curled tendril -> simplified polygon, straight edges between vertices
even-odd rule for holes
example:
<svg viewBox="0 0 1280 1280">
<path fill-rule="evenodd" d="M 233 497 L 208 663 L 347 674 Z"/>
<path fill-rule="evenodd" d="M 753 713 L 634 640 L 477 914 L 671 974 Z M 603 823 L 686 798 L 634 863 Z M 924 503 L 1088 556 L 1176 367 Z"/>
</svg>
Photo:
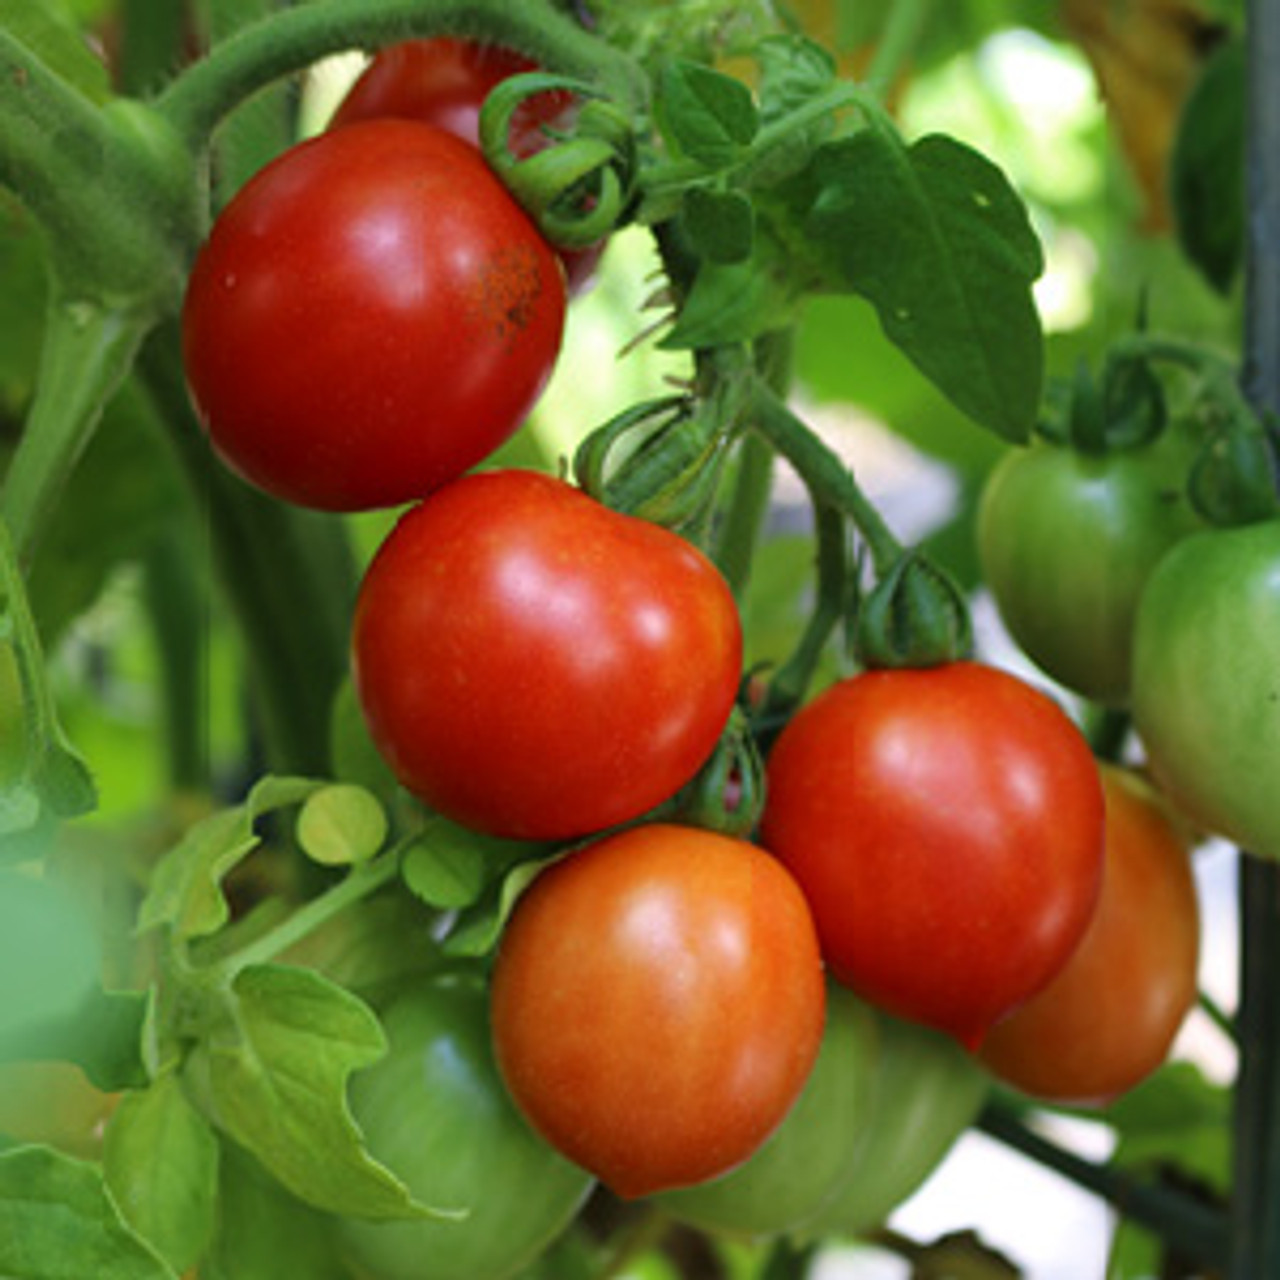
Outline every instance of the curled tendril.
<svg viewBox="0 0 1280 1280">
<path fill-rule="evenodd" d="M 504 78 L 487 96 L 479 118 L 480 141 L 488 161 L 550 241 L 563 248 L 585 248 L 600 241 L 624 221 L 633 202 L 637 154 L 633 130 L 626 112 L 600 97 L 598 88 L 583 81 L 546 72 L 532 72 Z M 567 134 L 546 128 L 548 146 L 523 155 L 515 154 L 509 141 L 515 112 L 527 99 L 543 93 L 569 94 L 582 102 Z"/>
</svg>

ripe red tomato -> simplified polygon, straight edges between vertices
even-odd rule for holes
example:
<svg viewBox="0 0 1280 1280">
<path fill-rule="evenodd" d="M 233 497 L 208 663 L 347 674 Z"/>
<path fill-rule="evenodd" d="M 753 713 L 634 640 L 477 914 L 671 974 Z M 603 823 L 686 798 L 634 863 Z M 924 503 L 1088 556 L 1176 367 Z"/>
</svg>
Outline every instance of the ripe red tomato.
<svg viewBox="0 0 1280 1280">
<path fill-rule="evenodd" d="M 1081 945 L 1047 987 L 991 1030 L 981 1049 L 982 1060 L 1000 1079 L 1044 1100 L 1081 1105 L 1106 1102 L 1133 1087 L 1160 1066 L 1197 995 L 1199 916 L 1197 894 L 1185 840 L 1150 789 L 1133 775 L 1110 767 L 1103 770 L 1107 815 L 1106 865 L 1099 907 Z"/>
<path fill-rule="evenodd" d="M 538 70 L 535 62 L 512 50 L 462 39 L 441 37 L 403 42 L 380 50 L 344 97 L 330 121 L 330 129 L 382 116 L 418 120 L 447 131 L 479 148 L 479 116 L 485 97 L 499 83 L 512 75 Z M 572 94 L 550 91 L 527 98 L 514 114 L 508 143 L 514 155 L 523 159 L 545 148 L 549 141 L 546 130 L 569 128 L 575 108 Z M 589 282 L 601 257 L 602 245 L 587 249 L 560 251 L 571 293 L 579 293 Z"/>
<path fill-rule="evenodd" d="M 741 666 L 742 630 L 730 589 L 709 561 L 694 546 L 657 525 L 611 511 L 563 481 L 532 472 L 507 470 L 470 475 L 445 488 L 404 516 L 376 555 L 362 585 L 354 616 L 354 683 L 374 741 L 404 785 L 437 811 L 471 828 L 513 838 L 556 839 L 583 835 L 636 818 L 669 797 L 693 776 L 712 751 L 733 707 Z"/>
<path fill-rule="evenodd" d="M 547 243 L 474 149 L 425 124 L 381 119 L 318 136 L 289 150 L 252 178 L 221 213 L 194 265 L 183 312 L 184 358 L 193 400 L 219 454 L 247 479 L 279 498 L 336 511 L 391 506 L 419 498 L 483 460 L 518 428 L 546 384 L 561 343 L 565 301 L 562 272 Z"/>
<path fill-rule="evenodd" d="M 1103 860 L 1103 799 L 1096 765 L 1083 738 L 1064 712 L 1043 693 L 997 668 L 962 662 L 925 669 L 871 671 L 837 683 L 800 711 L 780 736 L 770 756 L 761 841 L 790 867 L 810 901 L 833 976 L 892 1013 L 946 1030 L 973 1048 L 996 1020 L 1045 985 L 1080 941 L 1097 902 Z"/>
<path fill-rule="evenodd" d="M 500 943 L 491 986 L 491 1017 L 497 1063 L 511 1094 L 534 1128 L 556 1147 L 627 1198 L 692 1184 L 725 1172 L 751 1155 L 779 1125 L 798 1097 L 816 1060 L 824 1028 L 825 987 L 817 939 L 805 898 L 783 866 L 754 845 L 704 830 L 659 824 L 635 827 L 575 851 L 543 872 L 520 899 Z"/>
</svg>

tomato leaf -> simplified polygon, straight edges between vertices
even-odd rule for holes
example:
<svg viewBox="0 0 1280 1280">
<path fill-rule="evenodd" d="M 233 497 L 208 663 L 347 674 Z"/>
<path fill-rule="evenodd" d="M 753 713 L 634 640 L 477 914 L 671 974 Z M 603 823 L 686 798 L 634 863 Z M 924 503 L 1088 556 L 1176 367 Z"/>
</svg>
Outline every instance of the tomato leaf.
<svg viewBox="0 0 1280 1280">
<path fill-rule="evenodd" d="M 712 170 L 726 168 L 739 158 L 755 137 L 759 126 L 759 119 L 750 91 L 742 82 L 697 63 L 674 60 L 664 67 L 660 78 L 655 117 L 666 141 L 676 155 L 690 158 Z"/>
<path fill-rule="evenodd" d="M 302 802 L 323 784 L 305 779 L 268 777 L 256 784 L 244 804 L 216 812 L 190 828 L 185 837 L 158 863 L 139 913 L 139 933 L 164 925 L 169 926 L 178 939 L 203 937 L 212 934 L 228 922 L 230 911 L 220 885 L 224 877 L 259 845 L 260 839 L 253 827 L 259 817 L 276 809 Z"/>
<path fill-rule="evenodd" d="M 795 315 L 796 297 L 781 272 L 774 269 L 779 251 L 765 235 L 755 235 L 750 258 L 729 264 L 708 260 L 701 264 L 675 324 L 657 345 L 664 350 L 700 349 L 746 341 L 786 326 Z"/>
<path fill-rule="evenodd" d="M 43 1146 L 22 1146 L 0 1155 L 0 1274 L 11 1280 L 54 1280 L 58 1277 L 91 1276 L 96 1280 L 177 1280 L 177 1273 L 126 1225 L 97 1167 Z"/>
<path fill-rule="evenodd" d="M 1244 257 L 1244 180 L 1246 67 L 1243 41 L 1225 43 L 1209 58 L 1182 112 L 1172 155 L 1170 181 L 1175 225 L 1181 249 L 1215 289 L 1227 294 Z"/>
<path fill-rule="evenodd" d="M 375 1015 L 361 1000 L 312 970 L 284 966 L 252 965 L 241 970 L 221 996 L 221 1008 L 208 1008 L 212 1022 L 187 1059 L 186 1074 L 200 1108 L 215 1125 L 250 1151 L 292 1193 L 317 1208 L 377 1219 L 403 1218 L 436 1212 L 415 1204 L 400 1181 L 367 1153 L 346 1101 L 346 1083 L 350 1073 L 378 1059 L 385 1050 L 385 1038 Z"/>
<path fill-rule="evenodd" d="M 1030 287 L 1044 265 L 1040 248 L 1021 201 L 999 169 L 979 153 L 949 137 L 931 134 L 909 146 L 883 128 L 874 128 L 825 144 L 797 182 L 802 224 L 826 287 L 864 295 L 875 307 L 885 333 L 941 391 L 974 420 L 1012 442 L 1027 439 L 1039 404 L 1043 371 L 1042 334 Z"/>
<path fill-rule="evenodd" d="M 214 1230 L 218 1157 L 218 1145 L 210 1126 L 189 1102 L 176 1072 L 162 1074 L 147 1089 L 126 1094 L 113 1114 L 106 1132 L 103 1157 L 105 1180 L 126 1221 L 181 1273 L 199 1261 Z"/>
<path fill-rule="evenodd" d="M 251 1155 L 231 1142 L 222 1149 L 218 1203 L 218 1229 L 211 1250 L 199 1269 L 202 1280 L 279 1280 L 283 1259 L 287 1259 L 289 1280 L 349 1280 L 349 1271 L 338 1261 L 331 1231 L 334 1219 L 307 1206 L 284 1190 Z"/>
<path fill-rule="evenodd" d="M 297 825 L 298 842 L 311 859 L 324 865 L 346 865 L 367 861 L 380 850 L 388 835 L 388 821 L 382 805 L 370 791 L 352 784 L 335 784 L 323 787 L 309 795 L 303 803 Z"/>
<path fill-rule="evenodd" d="M 728 264 L 745 261 L 750 255 L 754 236 L 754 212 L 750 200 L 740 193 L 693 188 L 686 193 L 683 204 L 683 214 L 687 231 L 695 249 L 702 258 L 715 263 Z"/>
<path fill-rule="evenodd" d="M 445 954 L 460 957 L 478 957 L 486 955 L 496 946 L 506 922 L 521 895 L 543 868 L 560 855 L 548 859 L 523 862 L 511 869 L 483 898 L 461 914 L 455 926 L 442 944 Z"/>
<path fill-rule="evenodd" d="M 758 43 L 753 51 L 761 70 L 759 97 L 761 122 L 768 124 L 807 104 L 833 86 L 837 76 L 836 62 L 822 44 L 798 35 L 788 34 L 767 37 Z M 829 119 L 822 127 L 829 130 Z"/>
</svg>

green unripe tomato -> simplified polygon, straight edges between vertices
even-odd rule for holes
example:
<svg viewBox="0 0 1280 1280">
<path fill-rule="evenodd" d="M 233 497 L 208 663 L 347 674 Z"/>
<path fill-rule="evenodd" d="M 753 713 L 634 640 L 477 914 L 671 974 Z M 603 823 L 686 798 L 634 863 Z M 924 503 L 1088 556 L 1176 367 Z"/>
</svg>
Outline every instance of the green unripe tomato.
<svg viewBox="0 0 1280 1280">
<path fill-rule="evenodd" d="M 497 1073 L 490 1048 L 487 989 L 479 974 L 448 972 L 423 977 L 392 1000 L 381 1017 L 391 1046 L 386 1057 L 352 1078 L 349 1101 L 372 1154 L 397 1174 L 420 1202 L 435 1207 L 467 1210 L 465 1217 L 376 1223 L 347 1218 L 337 1231 L 345 1258 L 363 1280 L 503 1280 L 527 1266 L 572 1221 L 593 1183 L 589 1175 L 559 1155 L 531 1131 L 512 1105 Z"/>
<path fill-rule="evenodd" d="M 858 1235 L 882 1224 L 892 1211 L 923 1185 L 977 1115 L 988 1090 L 989 1077 L 954 1039 L 932 1029 L 880 1013 L 880 1049 L 872 1094 L 870 1123 L 864 1126 L 847 1163 L 843 1180 L 825 1206 L 793 1234 L 811 1240 L 830 1235 Z"/>
<path fill-rule="evenodd" d="M 815 1215 L 826 1204 L 841 1183 L 860 1130 L 868 1123 L 880 1036 L 876 1014 L 845 988 L 829 983 L 826 1026 L 817 1061 L 801 1095 L 781 1125 L 757 1152 L 732 1172 L 708 1182 L 653 1198 L 672 1217 L 702 1229 L 752 1235 L 771 1235 L 786 1232 Z"/>
<path fill-rule="evenodd" d="M 1028 656 L 1062 686 L 1101 703 L 1120 706 L 1128 702 L 1133 621 L 1142 587 L 1158 561 L 1173 544 L 1202 525 L 1184 491 L 1191 453 L 1183 435 L 1172 428 L 1150 445 L 1093 456 L 1044 442 L 1010 452 L 994 469 L 984 489 L 978 515 L 978 547 L 984 575 L 1007 631 Z"/>
<path fill-rule="evenodd" d="M 1280 810 L 1272 787 L 1280 761 L 1280 520 L 1260 523 L 1205 531 L 1185 541 L 1169 554 L 1152 577 L 1140 605 L 1135 633 L 1133 715 L 1155 779 L 1191 821 L 1261 856 L 1280 860 Z"/>
</svg>

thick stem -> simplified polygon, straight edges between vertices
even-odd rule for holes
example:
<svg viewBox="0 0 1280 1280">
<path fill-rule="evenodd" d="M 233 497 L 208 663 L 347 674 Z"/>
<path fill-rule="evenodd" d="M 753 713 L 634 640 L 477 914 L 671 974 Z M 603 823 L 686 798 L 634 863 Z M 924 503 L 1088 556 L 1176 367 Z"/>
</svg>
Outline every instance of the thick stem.
<svg viewBox="0 0 1280 1280">
<path fill-rule="evenodd" d="M 713 558 L 738 599 L 742 598 L 748 585 L 755 549 L 766 518 L 771 498 L 774 456 L 768 444 L 757 435 L 749 434 L 741 440 L 730 499 L 722 522 L 716 531 Z"/>
<path fill-rule="evenodd" d="M 354 568 L 343 525 L 338 518 L 297 511 L 257 493 L 228 472 L 212 456 L 191 411 L 183 380 L 175 325 L 163 326 L 143 349 L 138 367 L 168 426 L 179 462 L 208 521 L 217 571 L 243 637 L 272 767 L 282 773 L 322 775 L 328 772 L 329 716 L 333 698 L 346 673 L 349 613 L 355 590 Z"/>
<path fill-rule="evenodd" d="M 45 520 L 97 425 L 106 402 L 125 378 L 151 322 L 143 315 L 66 300 L 55 283 L 48 311 L 35 394 L 20 441 L 0 491 L 0 517 L 7 524 L 16 554 L 22 563 L 28 563 Z"/>
<path fill-rule="evenodd" d="M 1274 1210 L 1280 1191 L 1280 867 L 1241 854 L 1239 883 L 1241 939 L 1239 1028 L 1240 1065 L 1235 1094 L 1235 1142 L 1231 1280 L 1252 1280 L 1280 1275 L 1280 1217 Z M 1249 111 L 1247 170 L 1247 256 L 1245 388 L 1254 407 L 1262 411 L 1280 411 L 1280 194 L 1280 83 L 1273 70 L 1280 57 L 1280 8 L 1266 0 L 1252 0 L 1248 7 Z"/>
<path fill-rule="evenodd" d="M 275 80 L 302 71 L 321 58 L 355 48 L 374 48 L 415 36 L 452 35 L 483 39 L 522 51 L 544 67 L 602 85 L 632 108 L 644 104 L 646 81 L 632 59 L 600 41 L 539 0 L 524 0 L 519 6 L 506 0 L 382 0 L 375 6 L 367 0 L 320 0 L 284 10 L 244 28 L 212 50 L 207 57 L 181 73 L 157 99 L 157 105 L 191 146 L 199 146 L 232 109 Z"/>
<path fill-rule="evenodd" d="M 902 556 L 903 548 L 858 485 L 851 471 L 831 449 L 808 428 L 774 393 L 761 386 L 752 404 L 751 421 L 773 448 L 793 466 L 818 506 L 827 505 L 847 515 L 856 525 L 870 552 L 873 567 L 878 577 L 886 575 Z"/>
</svg>

